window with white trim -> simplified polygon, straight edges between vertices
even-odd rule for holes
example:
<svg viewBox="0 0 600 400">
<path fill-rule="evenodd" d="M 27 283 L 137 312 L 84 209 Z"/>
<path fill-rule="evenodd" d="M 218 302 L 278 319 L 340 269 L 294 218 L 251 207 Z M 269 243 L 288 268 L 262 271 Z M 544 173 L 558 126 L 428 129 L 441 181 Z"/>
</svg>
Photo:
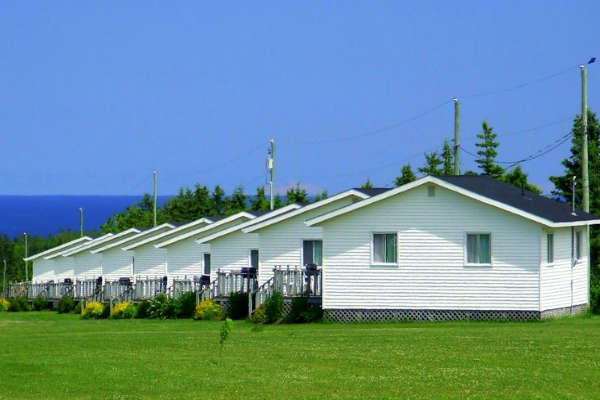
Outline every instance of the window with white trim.
<svg viewBox="0 0 600 400">
<path fill-rule="evenodd" d="M 582 242 L 581 235 L 581 231 L 576 231 L 575 241 L 576 243 L 576 258 L 577 260 L 581 259 L 582 255 L 581 246 L 581 240 Z"/>
<path fill-rule="evenodd" d="M 548 263 L 553 263 L 554 261 L 554 240 L 553 235 L 552 233 L 548 233 L 546 237 L 547 244 L 546 261 Z"/>
<path fill-rule="evenodd" d="M 303 240 L 303 264 L 306 265 L 310 264 L 314 264 L 318 266 L 322 266 L 322 240 Z"/>
<path fill-rule="evenodd" d="M 211 257 L 210 253 L 204 253 L 203 257 L 204 267 L 203 265 L 204 275 L 210 275 L 211 273 Z"/>
<path fill-rule="evenodd" d="M 373 233 L 372 254 L 373 263 L 386 264 L 397 264 L 397 233 Z"/>
<path fill-rule="evenodd" d="M 491 264 L 491 235 L 488 233 L 468 233 L 466 243 L 467 263 L 472 264 Z"/>
</svg>

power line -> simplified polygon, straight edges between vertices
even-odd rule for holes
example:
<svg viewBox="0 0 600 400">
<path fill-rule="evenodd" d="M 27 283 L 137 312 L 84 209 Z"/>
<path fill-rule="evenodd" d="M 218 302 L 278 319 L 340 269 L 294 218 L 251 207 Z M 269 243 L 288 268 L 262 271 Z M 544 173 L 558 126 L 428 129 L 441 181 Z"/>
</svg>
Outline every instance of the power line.
<svg viewBox="0 0 600 400">
<path fill-rule="evenodd" d="M 334 143 L 352 140 L 355 139 L 372 136 L 386 132 L 423 117 L 435 111 L 452 102 L 452 100 L 447 100 L 423 111 L 413 116 L 389 125 L 359 134 L 346 136 L 342 136 L 334 138 L 320 139 L 308 141 L 297 141 L 301 144 L 311 144 Z"/>
</svg>

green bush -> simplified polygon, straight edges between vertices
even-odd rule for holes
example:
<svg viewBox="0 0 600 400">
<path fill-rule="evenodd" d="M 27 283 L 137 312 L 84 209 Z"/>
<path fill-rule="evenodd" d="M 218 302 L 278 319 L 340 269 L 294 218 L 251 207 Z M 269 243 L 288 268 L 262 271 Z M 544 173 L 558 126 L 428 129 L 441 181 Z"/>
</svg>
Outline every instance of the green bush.
<svg viewBox="0 0 600 400">
<path fill-rule="evenodd" d="M 106 310 L 110 308 L 105 306 L 102 303 L 93 301 L 86 304 L 85 308 L 82 310 L 81 317 L 84 319 L 101 319 L 106 318 L 107 312 Z"/>
<path fill-rule="evenodd" d="M 221 306 L 211 299 L 208 299 L 203 301 L 195 308 L 194 319 L 199 320 L 222 320 L 225 314 Z"/>
<path fill-rule="evenodd" d="M 235 319 L 245 319 L 248 315 L 248 293 L 236 292 L 238 293 L 232 293 L 229 299 L 229 304 L 227 309 L 227 313 L 230 318 Z"/>
<path fill-rule="evenodd" d="M 196 306 L 196 297 L 195 293 L 191 292 L 187 292 L 178 297 L 175 302 L 176 306 L 176 313 L 178 318 L 193 318 Z"/>
<path fill-rule="evenodd" d="M 267 319 L 265 311 L 265 305 L 263 304 L 255 310 L 251 318 L 252 322 L 256 323 L 257 324 L 263 324 L 267 322 Z"/>
<path fill-rule="evenodd" d="M 31 308 L 28 301 L 26 297 L 22 296 L 18 296 L 11 301 L 9 307 L 8 306 L 8 311 L 13 312 L 31 311 Z"/>
<path fill-rule="evenodd" d="M 143 300 L 143 301 L 137 304 L 136 317 L 137 318 L 148 318 L 149 316 L 148 311 L 149 307 L 149 303 L 150 304 L 148 300 Z"/>
<path fill-rule="evenodd" d="M 309 303 L 308 296 L 303 296 L 301 297 L 297 297 L 292 300 L 290 312 L 286 318 L 286 322 L 297 323 L 312 322 L 320 320 L 323 314 L 322 308 L 317 305 Z"/>
<path fill-rule="evenodd" d="M 275 292 L 265 301 L 265 314 L 268 322 L 272 323 L 278 321 L 282 318 L 283 314 L 284 299 L 282 294 L 279 292 Z"/>
<path fill-rule="evenodd" d="M 600 279 L 592 277 L 591 281 L 590 290 L 590 308 L 593 314 L 600 314 Z"/>
<path fill-rule="evenodd" d="M 77 302 L 75 306 L 72 311 L 75 314 L 81 314 L 82 312 L 82 304 L 81 302 Z"/>
<path fill-rule="evenodd" d="M 177 301 L 168 297 L 165 294 L 161 293 L 149 301 L 147 313 L 149 318 L 157 318 L 164 319 L 175 318 L 177 315 Z"/>
<path fill-rule="evenodd" d="M 33 309 L 37 311 L 40 311 L 45 310 L 49 308 L 49 304 L 46 298 L 46 297 L 40 295 L 36 297 L 33 301 Z"/>
<path fill-rule="evenodd" d="M 66 296 L 62 296 L 58 303 L 57 308 L 58 313 L 67 313 L 71 312 L 75 308 L 75 304 L 73 298 L 70 296 L 64 295 Z"/>
<path fill-rule="evenodd" d="M 8 310 L 10 306 L 10 302 L 7 300 L 3 298 L 0 298 L 0 312 L 4 312 L 8 311 Z"/>
<path fill-rule="evenodd" d="M 113 306 L 113 308 L 111 317 L 117 319 L 133 319 L 136 314 L 136 309 L 135 305 L 131 302 L 121 302 Z"/>
</svg>

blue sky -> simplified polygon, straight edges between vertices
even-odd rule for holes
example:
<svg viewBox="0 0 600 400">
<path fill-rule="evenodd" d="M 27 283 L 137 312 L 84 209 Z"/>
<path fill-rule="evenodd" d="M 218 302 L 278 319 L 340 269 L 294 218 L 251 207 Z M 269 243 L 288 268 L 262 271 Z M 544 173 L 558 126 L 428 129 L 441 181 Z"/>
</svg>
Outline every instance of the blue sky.
<svg viewBox="0 0 600 400">
<path fill-rule="evenodd" d="M 391 185 L 404 163 L 409 162 L 416 168 L 423 163 L 422 153 L 441 147 L 442 140 L 453 136 L 453 107 L 450 102 L 417 119 L 377 133 L 369 134 L 420 114 L 456 96 L 462 99 L 462 137 L 465 148 L 472 149 L 482 121 L 487 120 L 500 135 L 500 160 L 515 160 L 534 152 L 568 132 L 573 117 L 580 109 L 578 64 L 599 53 L 597 20 L 600 13 L 600 2 L 531 1 L 523 2 L 244 2 L 223 4 L 218 2 L 53 2 L 3 2 L 0 8 L 1 59 L 0 119 L 2 128 L 0 151 L 0 194 L 138 194 L 152 189 L 152 170 L 159 170 L 161 194 L 175 193 L 179 187 L 199 182 L 211 186 L 221 184 L 228 190 L 241 183 L 250 193 L 265 182 L 265 161 L 268 139 L 274 137 L 277 143 L 277 187 L 281 190 L 299 180 L 313 192 L 325 188 L 331 193 L 362 184 L 368 176 L 377 186 Z M 549 191 L 548 176 L 561 172 L 560 160 L 568 154 L 568 144 L 545 156 L 523 165 L 533 181 Z M 589 105 L 594 110 L 600 85 L 600 69 L 593 65 L 589 69 Z M 518 89 L 487 96 L 468 96 L 509 88 L 528 82 L 534 83 Z M 471 156 L 463 154 L 463 169 L 474 168 Z M 540 78 L 570 69 L 561 75 L 535 83 Z M 547 125 L 544 129 L 520 131 Z"/>
</svg>

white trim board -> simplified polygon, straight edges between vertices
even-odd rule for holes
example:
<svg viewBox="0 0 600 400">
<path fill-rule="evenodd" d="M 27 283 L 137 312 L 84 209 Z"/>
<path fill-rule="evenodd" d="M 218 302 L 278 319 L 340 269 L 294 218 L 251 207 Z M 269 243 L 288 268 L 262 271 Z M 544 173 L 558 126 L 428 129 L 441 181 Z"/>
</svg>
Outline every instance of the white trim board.
<svg viewBox="0 0 600 400">
<path fill-rule="evenodd" d="M 93 240 L 93 239 L 87 236 L 85 236 L 72 240 L 63 244 L 49 249 L 39 253 L 35 254 L 23 259 L 25 261 L 31 261 L 41 257 L 47 256 L 55 252 L 63 251 L 71 246 L 75 245 L 81 242 L 87 242 Z"/>
<path fill-rule="evenodd" d="M 93 254 L 101 253 L 103 252 L 122 245 L 129 243 L 137 242 L 137 240 L 143 240 L 149 235 L 157 235 L 161 233 L 160 231 L 173 229 L 175 227 L 171 224 L 165 223 L 152 228 L 141 232 L 135 235 L 122 240 L 117 242 L 112 243 L 108 245 L 95 250 L 90 251 Z"/>
<path fill-rule="evenodd" d="M 272 225 L 296 216 L 318 208 L 347 197 L 353 196 L 358 197 L 363 200 L 371 197 L 354 189 L 351 189 L 338 194 L 329 198 L 304 206 L 298 209 L 276 217 L 274 217 L 262 222 L 254 224 L 248 227 L 243 229 L 243 233 L 250 233 Z"/>
</svg>

